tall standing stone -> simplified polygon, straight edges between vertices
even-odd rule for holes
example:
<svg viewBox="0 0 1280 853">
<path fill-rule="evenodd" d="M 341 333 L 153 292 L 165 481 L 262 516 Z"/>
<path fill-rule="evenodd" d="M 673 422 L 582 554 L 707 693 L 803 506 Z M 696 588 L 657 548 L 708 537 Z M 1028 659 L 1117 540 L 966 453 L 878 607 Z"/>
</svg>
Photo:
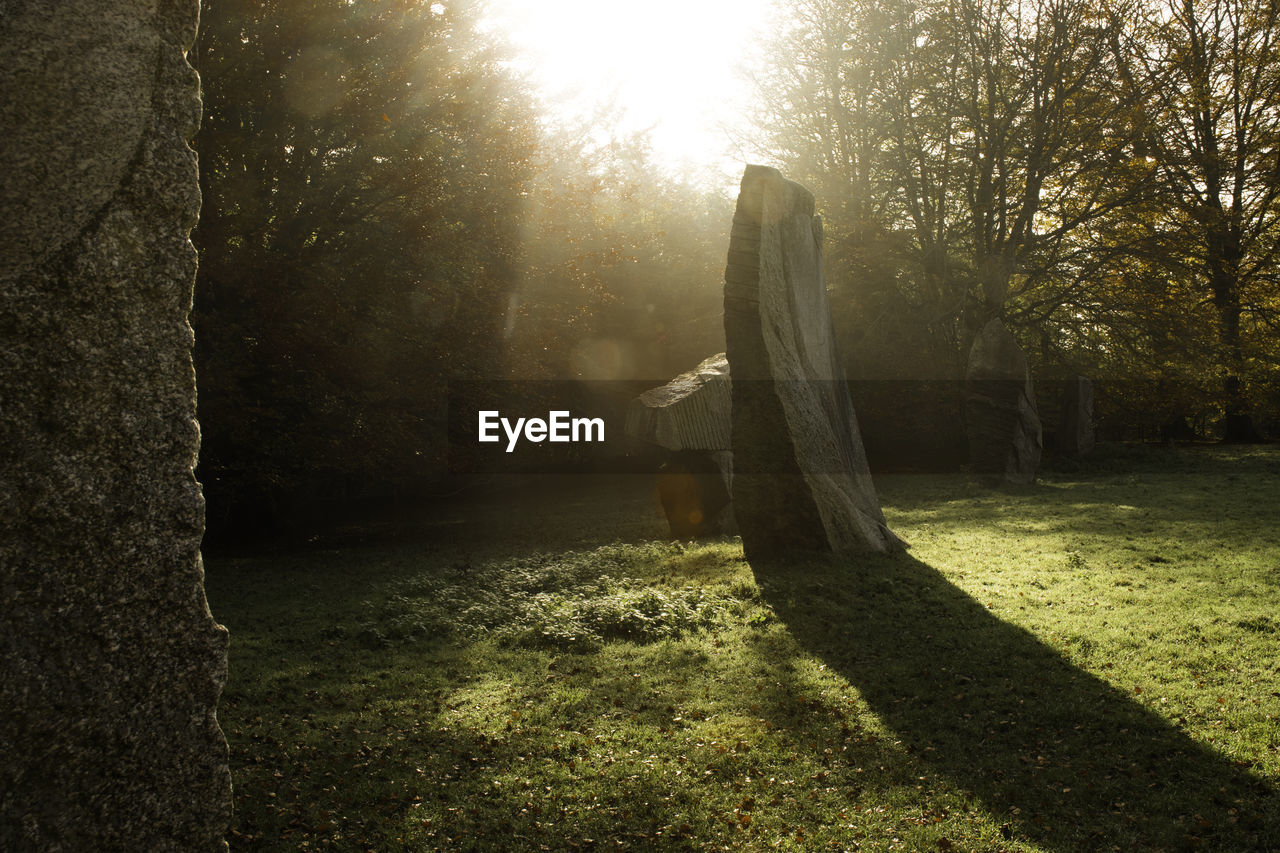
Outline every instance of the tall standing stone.
<svg viewBox="0 0 1280 853">
<path fill-rule="evenodd" d="M 207 610 L 200 557 L 204 504 L 193 470 L 199 438 L 189 319 L 196 260 L 189 236 L 200 209 L 196 159 L 188 144 L 200 120 L 199 85 L 185 55 L 196 34 L 198 0 L 15 0 L 0 16 L 0 338 L 0 849 L 17 851 L 224 850 L 231 805 L 227 746 L 214 714 L 225 676 L 227 634 Z"/>
<path fill-rule="evenodd" d="M 976 473 L 998 479 L 1011 484 L 1028 484 L 1034 481 L 1042 453 L 1042 432 L 1029 364 L 1016 340 L 999 319 L 992 319 L 984 327 L 971 348 L 966 375 L 967 396 L 966 425 L 971 469 Z"/>
<path fill-rule="evenodd" d="M 727 354 L 732 376 L 733 505 L 748 558 L 808 549 L 841 552 L 894 550 L 904 544 L 885 524 L 868 468 L 836 343 L 827 295 L 821 256 L 822 230 L 811 193 L 769 167 L 747 166 L 742 181 L 732 228 L 725 279 L 725 321 Z"/>
</svg>

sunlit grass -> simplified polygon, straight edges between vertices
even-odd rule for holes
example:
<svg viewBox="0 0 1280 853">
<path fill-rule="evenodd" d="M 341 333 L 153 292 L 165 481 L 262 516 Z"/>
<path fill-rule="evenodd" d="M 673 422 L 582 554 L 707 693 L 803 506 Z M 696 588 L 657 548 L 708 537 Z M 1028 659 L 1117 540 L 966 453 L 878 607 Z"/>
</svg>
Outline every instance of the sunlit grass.
<svg viewBox="0 0 1280 853">
<path fill-rule="evenodd" d="M 213 612 L 232 629 L 231 674 L 220 717 L 231 741 L 237 813 L 232 849 L 439 850 L 691 849 L 1030 850 L 1188 849 L 1261 850 L 1280 848 L 1280 625 L 1274 605 L 1280 583 L 1280 534 L 1271 512 L 1280 502 L 1280 452 L 1264 450 L 1112 453 L 1080 470 L 1047 475 L 1034 489 L 990 492 L 961 477 L 887 477 L 878 483 L 891 525 L 914 544 L 909 558 L 795 561 L 751 570 L 736 539 L 695 545 L 657 541 L 643 484 L 627 497 L 590 483 L 535 503 L 535 524 L 489 512 L 482 528 L 416 544 L 208 561 Z M 586 541 L 600 529 L 625 540 L 603 545 Z"/>
</svg>

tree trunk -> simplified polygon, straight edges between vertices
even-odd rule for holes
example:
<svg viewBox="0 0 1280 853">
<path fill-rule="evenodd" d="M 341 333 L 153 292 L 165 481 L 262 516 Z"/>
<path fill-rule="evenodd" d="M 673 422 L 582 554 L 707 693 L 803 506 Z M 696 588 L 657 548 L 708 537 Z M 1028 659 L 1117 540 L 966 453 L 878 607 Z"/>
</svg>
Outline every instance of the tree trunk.
<svg viewBox="0 0 1280 853">
<path fill-rule="evenodd" d="M 1227 443 L 1257 443 L 1263 440 L 1253 423 L 1241 377 L 1244 361 L 1240 330 L 1241 310 L 1239 273 L 1240 243 L 1238 234 L 1231 228 L 1224 228 L 1217 233 L 1211 233 L 1209 241 L 1209 258 L 1212 283 L 1213 303 L 1218 313 L 1220 342 L 1223 350 L 1223 406 L 1224 412 L 1223 441 Z"/>
</svg>

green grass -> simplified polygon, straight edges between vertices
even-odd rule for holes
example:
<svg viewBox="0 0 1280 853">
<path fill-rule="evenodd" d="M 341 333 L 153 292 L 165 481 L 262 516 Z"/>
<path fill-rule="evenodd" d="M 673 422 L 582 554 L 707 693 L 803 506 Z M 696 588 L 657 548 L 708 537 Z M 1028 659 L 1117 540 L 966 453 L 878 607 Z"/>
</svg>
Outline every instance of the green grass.
<svg viewBox="0 0 1280 853">
<path fill-rule="evenodd" d="M 1276 448 L 1152 451 L 1113 449 L 1078 470 L 1050 473 L 1026 490 L 991 491 L 958 477 L 890 476 L 877 481 L 891 525 L 914 545 L 907 556 L 748 566 L 736 539 L 694 545 L 666 542 L 645 481 L 576 479 L 502 500 L 492 497 L 397 520 L 401 545 L 333 547 L 207 561 L 213 613 L 232 630 L 230 676 L 219 716 L 230 740 L 236 810 L 233 850 L 1006 850 L 1280 850 L 1280 524 L 1280 452 Z"/>
</svg>

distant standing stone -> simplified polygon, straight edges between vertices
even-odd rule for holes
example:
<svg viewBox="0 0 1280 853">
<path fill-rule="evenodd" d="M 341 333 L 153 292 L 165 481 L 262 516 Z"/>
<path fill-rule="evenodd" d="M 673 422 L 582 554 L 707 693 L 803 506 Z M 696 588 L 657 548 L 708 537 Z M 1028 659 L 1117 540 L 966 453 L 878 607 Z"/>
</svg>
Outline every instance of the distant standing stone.
<svg viewBox="0 0 1280 853">
<path fill-rule="evenodd" d="M 994 477 L 1011 484 L 1027 484 L 1034 481 L 1042 453 L 1042 433 L 1028 361 L 1015 339 L 999 319 L 992 319 L 982 330 L 971 349 L 966 376 L 967 393 L 966 424 L 971 469 L 978 474 Z"/>
<path fill-rule="evenodd" d="M 1059 452 L 1068 458 L 1079 459 L 1091 453 L 1095 446 L 1094 413 L 1094 393 L 1091 381 L 1083 376 L 1074 376 L 1067 381 L 1064 387 L 1061 404 L 1061 415 L 1057 435 L 1057 447 Z"/>
<path fill-rule="evenodd" d="M 821 257 L 822 230 L 811 193 L 770 167 L 748 166 L 743 177 L 733 223 L 725 279 L 725 323 L 728 360 L 732 373 L 733 506 L 748 558 L 791 553 L 798 549 L 884 552 L 904 547 L 904 542 L 888 529 L 872 483 L 836 344 Z"/>
</svg>

